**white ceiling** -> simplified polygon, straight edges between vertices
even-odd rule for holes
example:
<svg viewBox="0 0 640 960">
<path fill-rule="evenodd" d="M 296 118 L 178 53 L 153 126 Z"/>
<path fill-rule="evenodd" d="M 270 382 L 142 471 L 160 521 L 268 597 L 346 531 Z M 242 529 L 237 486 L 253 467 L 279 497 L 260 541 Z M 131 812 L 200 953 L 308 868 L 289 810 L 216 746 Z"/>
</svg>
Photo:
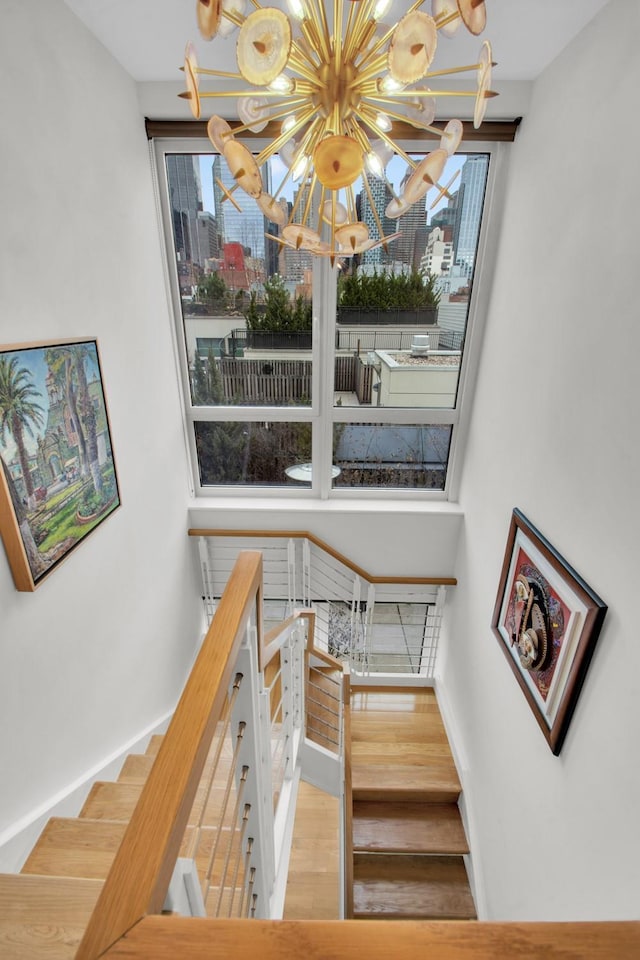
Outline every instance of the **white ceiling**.
<svg viewBox="0 0 640 960">
<path fill-rule="evenodd" d="M 189 40 L 196 41 L 200 65 L 235 70 L 235 38 L 215 39 L 209 44 L 199 39 L 195 16 L 196 0 L 64 0 L 68 5 L 136 81 L 180 81 L 185 44 Z M 499 90 L 499 80 L 533 80 L 609 0 L 487 0 L 487 28 L 483 36 L 492 42 L 494 59 L 498 62 L 492 86 Z M 463 62 L 474 62 L 480 41 L 462 29 L 452 41 L 441 40 L 435 64 L 438 68 Z M 392 23 L 407 10 L 410 0 L 394 0 L 394 8 L 384 21 Z M 262 6 L 284 6 L 284 0 L 262 0 Z M 429 0 L 425 0 L 424 9 L 430 10 Z"/>
</svg>

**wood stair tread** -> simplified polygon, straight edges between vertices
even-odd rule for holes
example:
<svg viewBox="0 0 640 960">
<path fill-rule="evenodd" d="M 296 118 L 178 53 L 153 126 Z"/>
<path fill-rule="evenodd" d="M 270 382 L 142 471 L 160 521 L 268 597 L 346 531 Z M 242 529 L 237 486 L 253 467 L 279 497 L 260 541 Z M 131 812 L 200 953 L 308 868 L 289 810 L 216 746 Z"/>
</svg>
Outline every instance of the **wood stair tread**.
<svg viewBox="0 0 640 960">
<path fill-rule="evenodd" d="M 453 803 L 370 802 L 357 800 L 353 805 L 353 851 L 441 854 L 464 854 L 469 852 L 464 828 L 457 805 Z"/>
<path fill-rule="evenodd" d="M 121 782 L 127 781 L 132 782 L 145 782 L 156 759 L 155 755 L 141 754 L 129 754 L 125 760 L 118 776 L 118 781 Z"/>
<path fill-rule="evenodd" d="M 127 822 L 82 818 L 50 818 L 22 868 L 22 873 L 32 875 L 105 879 L 127 828 Z M 206 872 L 217 833 L 213 828 L 205 827 L 201 830 L 195 858 L 202 875 Z M 187 827 L 179 855 L 185 857 L 193 856 L 193 827 Z M 228 845 L 226 838 L 220 845 L 213 868 L 214 877 Z M 223 834 L 228 835 L 228 828 L 223 826 Z"/>
<path fill-rule="evenodd" d="M 96 820 L 129 821 L 144 786 L 144 782 L 136 781 L 98 781 L 93 784 L 88 796 L 79 814 L 80 818 Z M 225 800 L 225 787 L 214 784 L 208 799 L 204 822 L 215 823 L 219 818 Z M 189 819 L 190 824 L 198 823 L 205 794 L 205 788 L 201 786 L 198 790 Z M 232 804 L 236 789 L 232 786 L 230 803 Z"/>
<path fill-rule="evenodd" d="M 74 818 L 54 818 L 48 821 L 20 872 L 27 874 L 105 879 L 127 827 L 126 821 L 97 820 Z"/>
<path fill-rule="evenodd" d="M 143 787 L 142 783 L 102 781 L 95 781 L 78 816 L 85 819 L 104 820 L 128 821 L 132 814 Z"/>
<path fill-rule="evenodd" d="M 352 791 L 354 800 L 386 801 L 416 801 L 440 803 L 456 803 L 462 789 L 454 767 L 414 765 L 407 764 L 357 763 L 352 766 Z"/>
<path fill-rule="evenodd" d="M 161 744 L 164 738 L 164 734 L 156 734 L 152 735 L 145 751 L 145 754 L 149 756 L 156 756 L 159 750 Z"/>
<path fill-rule="evenodd" d="M 408 856 L 396 854 L 355 854 L 354 859 L 354 917 L 358 919 L 455 919 L 460 920 L 475 919 L 476 913 L 463 859 L 457 856 Z"/>
<path fill-rule="evenodd" d="M 72 960 L 75 954 L 102 887 L 102 882 L 98 880 L 61 877 L 44 877 L 21 874 L 0 874 L 0 956 L 5 960 Z"/>
</svg>

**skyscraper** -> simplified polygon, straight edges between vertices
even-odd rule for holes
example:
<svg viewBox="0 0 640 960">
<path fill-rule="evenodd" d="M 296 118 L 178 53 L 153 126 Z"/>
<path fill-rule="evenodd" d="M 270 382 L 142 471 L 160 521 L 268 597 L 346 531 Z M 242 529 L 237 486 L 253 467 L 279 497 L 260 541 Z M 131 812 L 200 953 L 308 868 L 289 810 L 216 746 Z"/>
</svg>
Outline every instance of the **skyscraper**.
<svg viewBox="0 0 640 960">
<path fill-rule="evenodd" d="M 234 198 L 241 208 L 241 212 L 237 210 L 229 200 L 224 200 L 224 193 L 217 182 L 218 179 L 228 191 L 235 187 L 235 181 L 223 157 L 217 155 L 213 162 L 212 172 L 215 213 L 219 233 L 224 243 L 238 242 L 250 251 L 250 257 L 265 260 L 265 234 L 268 230 L 268 222 L 256 202 L 242 191 L 235 190 Z M 265 164 L 261 169 L 264 190 L 271 193 L 270 172 L 269 164 Z"/>
<path fill-rule="evenodd" d="M 460 208 L 460 214 L 458 236 L 454 238 L 456 264 L 467 277 L 471 277 L 473 273 L 484 198 L 489 159 L 487 154 L 469 155 L 462 168 L 458 204 Z"/>
<path fill-rule="evenodd" d="M 366 224 L 369 229 L 370 237 L 375 238 L 379 237 L 379 230 L 376 220 L 376 215 L 382 227 L 383 235 L 389 235 L 397 230 L 396 222 L 385 215 L 385 210 L 392 197 L 391 192 L 384 181 L 369 173 L 365 173 L 367 183 L 369 188 L 369 192 L 363 187 L 362 191 L 359 196 L 359 212 L 360 220 Z M 386 251 L 382 245 L 364 252 L 361 257 L 361 264 L 367 266 L 381 267 L 395 257 Z"/>
<path fill-rule="evenodd" d="M 426 245 L 426 214 L 425 201 L 421 200 L 410 207 L 408 211 L 399 218 L 397 229 L 402 234 L 394 243 L 394 259 L 406 265 L 409 270 L 418 267 Z"/>
<path fill-rule="evenodd" d="M 198 232 L 198 215 L 203 210 L 201 185 L 197 157 L 192 155 L 175 155 L 167 155 L 167 175 L 178 261 L 194 263 L 203 266 L 205 257 L 201 251 Z"/>
<path fill-rule="evenodd" d="M 284 276 L 286 280 L 302 283 L 305 277 L 305 271 L 310 270 L 314 261 L 311 253 L 302 249 L 297 250 L 287 246 L 284 249 L 285 272 Z M 308 203 L 311 187 L 309 181 L 300 185 L 294 195 L 293 202 L 293 223 L 302 223 Z"/>
</svg>

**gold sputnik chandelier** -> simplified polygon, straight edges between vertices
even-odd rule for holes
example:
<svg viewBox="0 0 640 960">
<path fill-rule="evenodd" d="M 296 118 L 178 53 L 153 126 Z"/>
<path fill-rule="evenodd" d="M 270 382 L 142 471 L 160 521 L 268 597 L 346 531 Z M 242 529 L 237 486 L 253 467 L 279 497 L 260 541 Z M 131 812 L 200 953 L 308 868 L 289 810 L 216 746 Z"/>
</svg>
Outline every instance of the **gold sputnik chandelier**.
<svg viewBox="0 0 640 960">
<path fill-rule="evenodd" d="M 333 0 L 332 9 L 321 0 L 288 0 L 289 14 L 252 0 L 253 11 L 245 15 L 247 0 L 197 0 L 198 27 L 203 39 L 225 38 L 238 29 L 236 45 L 237 73 L 199 67 L 192 43 L 187 44 L 184 66 L 187 90 L 181 96 L 188 99 L 194 118 L 200 119 L 202 97 L 235 97 L 240 125 L 233 127 L 217 114 L 208 121 L 207 133 L 216 150 L 223 155 L 236 184 L 230 190 L 218 181 L 225 198 L 240 210 L 236 197 L 238 187 L 255 200 L 267 218 L 280 227 L 279 244 L 332 258 L 350 256 L 388 243 L 400 234 L 385 235 L 366 172 L 385 181 L 392 196 L 384 215 L 397 220 L 433 188 L 438 192 L 433 205 L 447 193 L 455 178 L 441 185 L 448 158 L 457 150 L 463 135 L 462 121 L 452 118 L 442 130 L 434 126 L 438 97 L 475 97 L 474 128 L 481 125 L 491 91 L 492 52 L 488 40 L 482 43 L 476 64 L 432 71 L 440 37 L 450 37 L 462 26 L 476 36 L 483 32 L 486 21 L 485 0 L 432 0 L 429 14 L 420 9 L 427 0 L 417 0 L 397 23 L 388 27 L 381 22 L 392 0 Z M 393 121 L 402 121 L 440 136 L 440 145 L 417 163 L 393 139 Z M 261 132 L 270 121 L 279 122 L 278 134 L 256 157 L 238 138 L 244 131 Z M 378 236 L 370 236 L 369 226 L 358 220 L 353 186 L 361 175 L 375 221 Z M 272 195 L 264 190 L 260 167 L 277 153 L 288 171 Z M 476 83 L 472 91 L 429 89 L 429 80 L 466 72 L 475 73 Z M 245 90 L 205 92 L 199 88 L 202 75 L 244 81 Z M 407 163 L 407 174 L 398 193 L 387 179 L 384 170 L 394 154 Z M 289 179 L 303 183 L 290 215 L 278 199 Z"/>
</svg>

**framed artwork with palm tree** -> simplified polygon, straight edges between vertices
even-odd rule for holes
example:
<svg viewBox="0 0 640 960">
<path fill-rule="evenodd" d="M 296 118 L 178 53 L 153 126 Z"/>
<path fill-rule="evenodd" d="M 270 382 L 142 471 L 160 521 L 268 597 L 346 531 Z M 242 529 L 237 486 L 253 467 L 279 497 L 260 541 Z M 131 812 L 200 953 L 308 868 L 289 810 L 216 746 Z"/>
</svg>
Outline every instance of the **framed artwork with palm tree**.
<svg viewBox="0 0 640 960">
<path fill-rule="evenodd" d="M 73 341 L 0 347 L 0 531 L 16 588 L 21 591 L 31 591 L 93 530 L 121 505 L 97 344 L 95 339 Z"/>
</svg>

